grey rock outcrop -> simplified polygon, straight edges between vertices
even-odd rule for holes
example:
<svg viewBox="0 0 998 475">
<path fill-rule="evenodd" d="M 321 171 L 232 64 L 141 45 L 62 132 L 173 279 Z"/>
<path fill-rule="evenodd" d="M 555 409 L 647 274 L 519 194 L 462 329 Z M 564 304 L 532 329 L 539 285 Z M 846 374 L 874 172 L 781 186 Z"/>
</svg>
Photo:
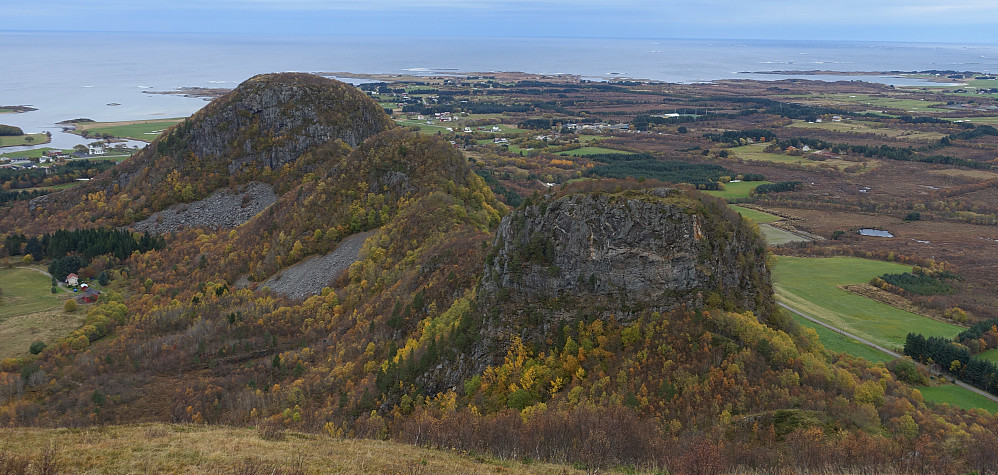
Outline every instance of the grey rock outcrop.
<svg viewBox="0 0 998 475">
<path fill-rule="evenodd" d="M 177 130 L 185 134 L 189 149 L 196 155 L 206 157 L 230 158 L 229 171 L 233 173 L 246 164 L 254 164 L 274 169 L 293 161 L 316 145 L 339 139 L 354 148 L 367 138 L 394 126 L 391 121 L 380 107 L 351 85 L 318 76 L 296 73 L 260 74 L 247 80 L 231 93 L 219 99 Z"/>
<path fill-rule="evenodd" d="M 312 256 L 292 266 L 282 270 L 261 284 L 277 293 L 292 299 L 302 300 L 312 295 L 317 295 L 351 265 L 358 260 L 363 245 L 367 238 L 374 234 L 376 230 L 353 234 L 343 239 L 332 252 L 323 256 Z"/>
<path fill-rule="evenodd" d="M 765 263 L 766 245 L 756 230 L 719 200 L 689 192 L 662 188 L 611 193 L 582 193 L 551 199 L 519 209 L 504 218 L 498 228 L 492 255 L 488 259 L 480 286 L 478 306 L 481 316 L 480 338 L 471 353 L 448 363 L 459 375 L 430 371 L 425 377 L 441 388 L 460 383 L 460 379 L 501 362 L 514 336 L 537 349 L 543 349 L 556 335 L 561 324 L 586 318 L 611 319 L 625 325 L 643 311 L 667 312 L 685 306 L 690 309 L 709 307 L 766 312 L 772 301 L 770 275 Z"/>
<path fill-rule="evenodd" d="M 208 197 L 196 202 L 175 205 L 132 225 L 134 229 L 141 232 L 164 233 L 187 227 L 201 227 L 213 229 L 236 227 L 246 222 L 277 201 L 277 196 L 269 184 L 255 182 L 247 185 L 240 190 L 225 189 L 217 191 Z"/>
<path fill-rule="evenodd" d="M 606 300 L 619 310 L 615 314 L 625 315 L 628 307 L 667 309 L 683 305 L 702 306 L 711 291 L 719 293 L 736 307 L 754 309 L 760 284 L 768 291 L 769 277 L 764 265 L 765 249 L 758 236 L 740 223 L 704 211 L 702 203 L 681 196 L 679 191 L 657 189 L 648 191 L 617 194 L 577 194 L 517 211 L 504 219 L 497 231 L 494 257 L 488 265 L 482 283 L 483 294 L 509 298 L 513 301 L 554 299 L 569 295 L 577 295 L 593 301 Z"/>
</svg>

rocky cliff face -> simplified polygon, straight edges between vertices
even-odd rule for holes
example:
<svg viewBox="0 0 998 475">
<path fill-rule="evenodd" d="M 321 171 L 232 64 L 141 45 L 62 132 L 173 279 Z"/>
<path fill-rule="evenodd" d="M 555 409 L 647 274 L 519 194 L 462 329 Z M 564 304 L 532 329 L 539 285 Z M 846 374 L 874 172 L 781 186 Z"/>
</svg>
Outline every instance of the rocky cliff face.
<svg viewBox="0 0 998 475">
<path fill-rule="evenodd" d="M 755 309 L 758 292 L 769 293 L 769 275 L 764 266 L 765 248 L 757 235 L 737 219 L 711 212 L 706 205 L 675 190 L 658 189 L 616 194 L 577 194 L 520 209 L 504 219 L 497 232 L 494 257 L 487 266 L 482 288 L 487 294 L 518 300 L 544 300 L 576 295 L 589 299 L 613 301 L 626 307 L 637 306 L 667 309 L 679 305 L 702 306 L 713 292 L 722 295 L 725 301 L 739 308 Z"/>
<path fill-rule="evenodd" d="M 314 146 L 339 138 L 351 147 L 355 147 L 369 137 L 393 127 L 391 120 L 377 104 L 351 85 L 318 76 L 296 73 L 280 73 L 255 76 L 239 85 L 234 91 L 218 99 L 176 129 L 159 147 L 167 153 L 181 143 L 197 157 L 230 158 L 229 171 L 233 172 L 248 164 L 276 168 L 293 161 Z"/>
<path fill-rule="evenodd" d="M 650 190 L 573 194 L 525 206 L 506 216 L 498 228 L 493 251 L 486 265 L 479 293 L 479 308 L 483 313 L 482 342 L 470 357 L 475 370 L 500 360 L 512 338 L 518 336 L 540 350 L 564 322 L 590 318 L 615 319 L 624 325 L 639 311 L 650 309 L 663 312 L 683 306 L 690 308 L 714 307 L 765 312 L 772 300 L 771 278 L 765 264 L 766 248 L 756 229 L 715 199 L 692 192 L 660 188 Z"/>
</svg>

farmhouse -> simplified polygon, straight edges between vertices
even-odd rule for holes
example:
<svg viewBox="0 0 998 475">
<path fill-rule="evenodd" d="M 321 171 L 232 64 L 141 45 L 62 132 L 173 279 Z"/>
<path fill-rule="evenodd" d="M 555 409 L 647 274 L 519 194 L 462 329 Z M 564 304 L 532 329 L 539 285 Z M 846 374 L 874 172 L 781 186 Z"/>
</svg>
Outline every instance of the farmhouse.
<svg viewBox="0 0 998 475">
<path fill-rule="evenodd" d="M 91 155 L 104 155 L 106 152 L 104 145 L 100 143 L 94 144 L 88 144 L 88 153 Z"/>
<path fill-rule="evenodd" d="M 95 303 L 100 293 L 100 292 L 86 284 L 82 284 L 81 289 L 81 295 L 77 298 L 83 303 Z"/>
<path fill-rule="evenodd" d="M 66 279 L 66 283 L 71 286 L 75 286 L 78 285 L 78 275 L 74 273 L 71 273 L 67 275 Z"/>
</svg>

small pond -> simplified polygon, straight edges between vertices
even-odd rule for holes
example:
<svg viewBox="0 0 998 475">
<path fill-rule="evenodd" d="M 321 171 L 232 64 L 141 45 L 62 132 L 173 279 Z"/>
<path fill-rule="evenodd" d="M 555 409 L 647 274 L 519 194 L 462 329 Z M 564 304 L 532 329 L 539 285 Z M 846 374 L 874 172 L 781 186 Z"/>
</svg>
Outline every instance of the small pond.
<svg viewBox="0 0 998 475">
<path fill-rule="evenodd" d="M 882 237 L 886 237 L 891 238 L 895 236 L 888 231 L 876 229 L 868 228 L 863 228 L 858 231 L 860 235 L 867 236 Z"/>
</svg>

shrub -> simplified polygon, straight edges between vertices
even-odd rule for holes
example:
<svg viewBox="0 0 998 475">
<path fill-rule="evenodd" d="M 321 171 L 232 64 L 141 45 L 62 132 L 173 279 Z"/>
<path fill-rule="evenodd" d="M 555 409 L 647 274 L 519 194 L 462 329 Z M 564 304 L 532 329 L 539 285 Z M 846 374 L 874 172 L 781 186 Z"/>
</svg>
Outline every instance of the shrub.
<svg viewBox="0 0 998 475">
<path fill-rule="evenodd" d="M 64 303 L 63 307 L 65 312 L 70 313 L 71 313 L 77 310 L 77 304 L 75 300 L 69 299 Z"/>
<path fill-rule="evenodd" d="M 30 345 L 29 350 L 30 354 L 36 355 L 40 353 L 47 346 L 44 342 L 40 341 L 35 341 Z"/>
</svg>

